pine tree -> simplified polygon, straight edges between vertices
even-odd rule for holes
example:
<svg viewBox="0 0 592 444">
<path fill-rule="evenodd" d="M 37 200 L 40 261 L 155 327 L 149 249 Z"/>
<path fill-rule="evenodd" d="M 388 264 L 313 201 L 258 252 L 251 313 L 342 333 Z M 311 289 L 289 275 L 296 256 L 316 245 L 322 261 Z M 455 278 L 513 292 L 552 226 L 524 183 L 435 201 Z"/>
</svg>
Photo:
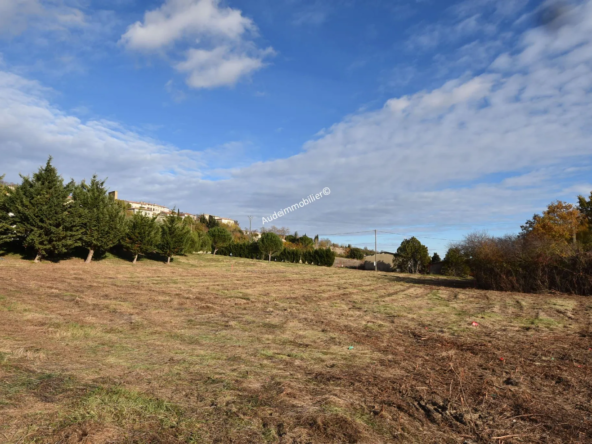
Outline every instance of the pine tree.
<svg viewBox="0 0 592 444">
<path fill-rule="evenodd" d="M 167 257 L 167 264 L 170 264 L 171 257 L 175 255 L 182 254 L 191 247 L 192 236 L 191 228 L 185 223 L 180 215 L 173 212 L 165 218 L 161 226 L 160 247 L 159 245 L 160 252 Z"/>
<path fill-rule="evenodd" d="M 271 232 L 267 232 L 262 235 L 258 242 L 260 251 L 268 256 L 268 261 L 270 261 L 272 256 L 277 253 L 281 252 L 283 245 L 282 239 L 276 234 Z"/>
<path fill-rule="evenodd" d="M 11 190 L 3 184 L 4 174 L 0 178 L 0 244 L 4 243 L 9 242 L 14 239 L 14 230 L 11 225 L 11 218 L 9 215 L 9 211 L 6 205 Z"/>
<path fill-rule="evenodd" d="M 135 213 L 127 222 L 126 233 L 122 241 L 124 248 L 132 253 L 134 257 L 133 263 L 135 264 L 139 255 L 144 255 L 152 252 L 156 250 L 158 246 L 160 235 L 159 227 L 155 217 L 151 218 L 140 213 Z"/>
<path fill-rule="evenodd" d="M 419 273 L 421 269 L 426 269 L 430 262 L 430 258 L 427 247 L 423 245 L 414 237 L 404 240 L 403 241 L 398 249 L 393 262 L 394 268 L 401 267 L 403 272 Z"/>
<path fill-rule="evenodd" d="M 215 255 L 218 249 L 222 248 L 226 246 L 230 245 L 233 239 L 231 233 L 226 229 L 222 227 L 214 227 L 208 231 L 208 236 L 211 240 L 211 245 L 213 246 L 214 250 L 213 254 Z"/>
<path fill-rule="evenodd" d="M 91 180 L 90 185 L 83 182 L 75 188 L 73 194 L 74 206 L 78 222 L 81 228 L 81 245 L 89 250 L 85 263 L 91 263 L 95 251 L 105 251 L 117 244 L 125 234 L 125 214 L 120 204 L 110 197 L 104 185 L 106 180 L 100 181 L 95 174 Z"/>
<path fill-rule="evenodd" d="M 13 214 L 10 221 L 15 227 L 15 234 L 23 240 L 23 245 L 27 248 L 33 249 L 36 255 L 35 262 L 39 262 L 41 258 L 51 254 L 62 254 L 79 245 L 80 230 L 77 224 L 77 218 L 73 216 L 71 202 L 69 198 L 75 186 L 73 180 L 64 186 L 63 180 L 51 163 L 51 156 L 45 165 L 31 178 L 22 175 L 22 184 L 10 193 L 5 204 L 9 212 Z"/>
</svg>

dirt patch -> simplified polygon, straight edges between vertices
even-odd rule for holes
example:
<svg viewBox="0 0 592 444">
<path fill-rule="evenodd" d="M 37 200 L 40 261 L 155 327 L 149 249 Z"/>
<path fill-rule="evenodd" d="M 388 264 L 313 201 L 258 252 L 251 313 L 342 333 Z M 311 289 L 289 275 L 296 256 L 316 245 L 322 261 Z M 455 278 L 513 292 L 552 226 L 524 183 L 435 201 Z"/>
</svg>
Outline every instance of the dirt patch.
<svg viewBox="0 0 592 444">
<path fill-rule="evenodd" d="M 285 264 L 198 255 L 177 260 L 170 266 L 144 260 L 134 266 L 112 259 L 87 266 L 76 260 L 53 264 L 36 264 L 7 257 L 0 266 L 0 441 L 10 443 L 187 443 L 196 442 L 239 443 L 567 443 L 592 443 L 592 334 L 592 299 L 584 297 L 487 292 L 468 288 L 466 281 Z"/>
</svg>

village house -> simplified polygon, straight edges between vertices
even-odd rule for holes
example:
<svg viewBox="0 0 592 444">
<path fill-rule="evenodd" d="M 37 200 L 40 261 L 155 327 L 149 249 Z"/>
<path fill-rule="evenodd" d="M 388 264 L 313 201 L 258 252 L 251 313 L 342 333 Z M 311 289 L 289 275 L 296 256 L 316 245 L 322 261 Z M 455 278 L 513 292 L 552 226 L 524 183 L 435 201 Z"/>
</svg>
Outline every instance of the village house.
<svg viewBox="0 0 592 444">
<path fill-rule="evenodd" d="M 156 217 L 159 222 L 163 220 L 166 216 L 170 215 L 172 211 L 170 208 L 160 205 L 151 203 L 122 200 L 121 201 L 127 203 L 129 211 L 130 211 L 134 214 L 139 213 L 149 217 Z M 231 226 L 235 224 L 239 225 L 238 221 L 226 218 L 215 216 L 211 216 L 216 220 L 220 223 Z M 193 220 L 198 221 L 201 215 L 197 215 L 189 213 L 181 212 L 179 214 L 182 218 L 191 217 Z M 113 191 L 108 194 L 116 200 L 119 200 L 117 191 Z M 203 214 L 206 218 L 210 218 L 209 214 Z"/>
<path fill-rule="evenodd" d="M 220 223 L 223 224 L 231 226 L 232 225 L 239 225 L 238 221 L 231 219 L 221 217 L 207 214 L 204 213 L 203 215 L 207 220 L 211 217 Z"/>
</svg>

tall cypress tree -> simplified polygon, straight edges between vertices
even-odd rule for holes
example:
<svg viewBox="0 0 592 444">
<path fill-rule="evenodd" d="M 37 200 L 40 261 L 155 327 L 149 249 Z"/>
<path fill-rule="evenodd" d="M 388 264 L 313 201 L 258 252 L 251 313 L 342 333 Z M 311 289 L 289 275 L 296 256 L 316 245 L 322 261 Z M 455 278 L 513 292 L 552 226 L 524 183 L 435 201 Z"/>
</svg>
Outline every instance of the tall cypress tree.
<svg viewBox="0 0 592 444">
<path fill-rule="evenodd" d="M 125 234 L 125 214 L 121 205 L 116 202 L 114 198 L 110 197 L 104 185 L 106 180 L 100 181 L 95 174 L 88 185 L 83 181 L 73 192 L 74 207 L 77 213 L 77 217 L 81 230 L 81 245 L 89 250 L 85 263 L 91 263 L 95 251 L 105 251 L 117 244 Z"/>
<path fill-rule="evenodd" d="M 64 186 L 63 178 L 58 175 L 56 168 L 51 164 L 51 156 L 45 166 L 40 168 L 32 177 L 22 176 L 22 184 L 10 193 L 5 204 L 12 215 L 11 222 L 15 227 L 16 235 L 23 239 L 23 245 L 36 253 L 35 262 L 39 262 L 42 257 L 53 254 L 62 254 L 70 250 L 79 244 L 80 230 L 77 224 L 77 219 L 73 215 L 71 203 L 69 197 L 75 187 L 74 180 Z"/>
<path fill-rule="evenodd" d="M 192 238 L 191 228 L 185 223 L 180 215 L 174 212 L 166 217 L 161 225 L 160 252 L 167 257 L 167 264 L 170 264 L 170 260 L 172 256 L 184 253 L 190 245 Z"/>
<path fill-rule="evenodd" d="M 140 213 L 135 213 L 127 222 L 126 233 L 122 241 L 123 246 L 134 255 L 133 263 L 135 264 L 139 255 L 143 255 L 155 251 L 158 246 L 160 235 L 159 227 L 155 217 L 151 218 Z"/>
</svg>

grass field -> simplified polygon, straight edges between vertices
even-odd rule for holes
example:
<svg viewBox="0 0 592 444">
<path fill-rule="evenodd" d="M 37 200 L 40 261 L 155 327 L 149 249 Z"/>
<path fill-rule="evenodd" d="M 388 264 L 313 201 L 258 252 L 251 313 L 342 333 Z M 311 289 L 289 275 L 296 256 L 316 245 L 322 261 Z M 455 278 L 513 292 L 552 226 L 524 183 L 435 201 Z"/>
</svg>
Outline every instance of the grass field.
<svg viewBox="0 0 592 444">
<path fill-rule="evenodd" d="M 0 258 L 0 443 L 355 443 L 592 443 L 592 298 L 558 295 L 532 295 L 490 292 L 466 288 L 468 282 L 401 275 L 197 255 L 175 260 L 171 266 L 143 259 L 136 266 L 111 258 L 86 266 L 79 260 L 36 264 L 13 257 Z"/>
</svg>

